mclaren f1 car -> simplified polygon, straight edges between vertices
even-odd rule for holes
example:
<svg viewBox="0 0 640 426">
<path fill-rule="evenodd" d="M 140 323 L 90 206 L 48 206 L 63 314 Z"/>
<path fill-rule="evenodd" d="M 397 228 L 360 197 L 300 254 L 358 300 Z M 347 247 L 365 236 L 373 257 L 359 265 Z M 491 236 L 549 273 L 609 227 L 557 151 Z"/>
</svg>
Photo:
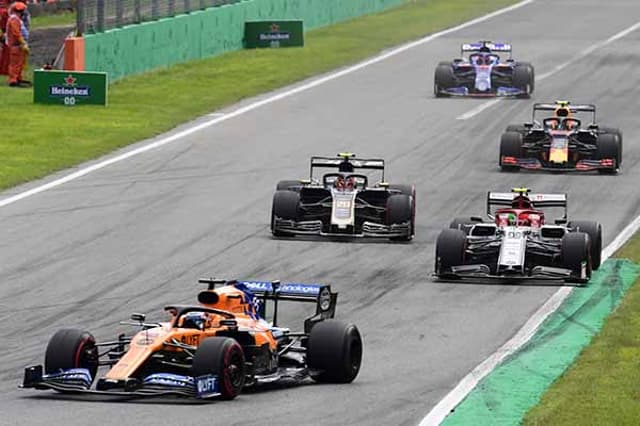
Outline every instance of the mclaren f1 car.
<svg viewBox="0 0 640 426">
<path fill-rule="evenodd" d="M 531 193 L 525 188 L 515 188 L 509 193 L 488 192 L 487 201 L 487 214 L 489 222 L 478 216 L 456 218 L 450 224 L 449 228 L 442 231 L 437 239 L 436 248 L 435 274 L 440 278 L 452 279 L 469 278 L 490 278 L 512 280 L 535 279 L 563 280 L 567 282 L 584 283 L 590 279 L 592 270 L 598 269 L 601 261 L 602 237 L 601 224 L 591 221 L 567 221 L 567 194 L 553 194 Z M 563 209 L 564 215 L 549 224 L 544 211 L 552 208 Z M 501 207 L 492 212 L 493 205 Z"/>
<path fill-rule="evenodd" d="M 277 185 L 272 204 L 271 229 L 274 236 L 314 235 L 348 237 L 367 237 L 388 238 L 392 240 L 408 241 L 413 238 L 415 230 L 415 188 L 411 185 L 390 184 L 384 181 L 385 162 L 381 159 L 361 159 L 350 153 L 342 153 L 335 157 L 312 157 L 310 163 L 310 179 L 280 181 Z M 315 176 L 319 170 L 331 169 L 330 172 Z"/>
<path fill-rule="evenodd" d="M 434 79 L 434 92 L 437 97 L 452 96 L 474 96 L 478 97 L 495 96 L 529 97 L 534 90 L 535 81 L 534 68 L 529 62 L 516 61 L 511 57 L 512 47 L 507 43 L 496 43 L 489 41 L 480 41 L 475 43 L 466 43 L 461 46 L 461 58 L 450 61 L 440 62 L 436 69 Z M 508 53 L 508 58 L 503 61 L 498 53 Z M 468 53 L 467 59 L 463 56 Z"/>
<path fill-rule="evenodd" d="M 233 399 L 245 388 L 286 380 L 300 381 L 310 377 L 316 382 L 349 383 L 355 379 L 359 371 L 363 349 L 361 336 L 356 326 L 334 320 L 337 296 L 328 285 L 311 284 L 203 279 L 209 288 L 199 293 L 198 304 L 165 306 L 168 322 L 147 322 L 144 314 L 132 314 L 131 320 L 123 323 L 138 327 L 139 331 L 129 336 L 122 334 L 115 341 L 97 342 L 91 333 L 81 329 L 63 329 L 54 334 L 47 345 L 44 365 L 26 367 L 22 388 L 51 389 L 65 393 L 89 393 L 132 398 L 163 395 L 175 395 L 191 397 Z M 293 331 L 278 324 L 278 306 L 281 301 L 310 302 L 315 305 L 315 314 L 305 320 L 303 331 Z M 103 367 L 108 368 L 107 373 L 98 378 L 98 370 Z"/>
<path fill-rule="evenodd" d="M 502 171 L 516 171 L 520 169 L 535 170 L 570 171 L 597 171 L 603 174 L 616 174 L 622 164 L 622 133 L 618 129 L 599 126 L 596 122 L 596 107 L 590 104 L 574 105 L 567 101 L 557 101 L 553 103 L 534 103 L 532 121 L 521 125 L 509 125 L 501 137 L 499 162 Z"/>
</svg>

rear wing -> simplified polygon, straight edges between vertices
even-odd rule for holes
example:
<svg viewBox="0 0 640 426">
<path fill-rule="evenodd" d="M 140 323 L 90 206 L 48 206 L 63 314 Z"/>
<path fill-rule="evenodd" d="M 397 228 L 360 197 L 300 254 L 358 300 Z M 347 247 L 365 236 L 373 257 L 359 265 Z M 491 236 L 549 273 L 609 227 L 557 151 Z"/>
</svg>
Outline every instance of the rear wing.
<svg viewBox="0 0 640 426">
<path fill-rule="evenodd" d="M 559 207 L 564 209 L 563 219 L 567 218 L 567 194 L 530 193 L 526 195 L 532 203 L 534 208 Z M 511 207 L 514 199 L 523 194 L 516 192 L 488 192 L 487 197 L 487 215 L 492 218 L 492 207 L 494 206 Z"/>
<path fill-rule="evenodd" d="M 343 166 L 348 165 L 353 169 L 380 170 L 382 173 L 382 181 L 384 181 L 384 175 L 385 163 L 383 159 L 356 159 L 353 154 L 342 154 L 337 157 L 328 157 L 312 156 L 310 162 L 310 178 L 313 178 L 313 170 L 316 168 L 334 168 L 339 169 Z"/>
<path fill-rule="evenodd" d="M 278 280 L 272 281 L 234 280 L 229 281 L 211 278 L 201 278 L 198 283 L 208 284 L 208 290 L 214 290 L 216 285 L 233 285 L 245 291 L 249 291 L 257 300 L 254 305 L 259 316 L 265 319 L 268 313 L 266 301 L 273 301 L 273 308 L 271 313 L 273 326 L 277 328 L 278 305 L 279 301 L 287 301 L 316 303 L 316 311 L 314 315 L 306 319 L 304 323 L 305 332 L 309 332 L 314 323 L 320 321 L 334 317 L 338 294 L 331 291 L 331 285 L 298 283 L 282 283 Z"/>
<path fill-rule="evenodd" d="M 541 111 L 555 111 L 557 108 L 562 107 L 567 108 L 573 113 L 583 112 L 592 114 L 592 123 L 596 123 L 596 106 L 593 104 L 571 104 L 566 101 L 561 101 L 562 105 L 558 103 L 535 103 L 533 106 L 533 121 L 535 121 L 536 112 Z"/>
<path fill-rule="evenodd" d="M 464 53 L 468 53 L 479 52 L 483 48 L 488 48 L 492 52 L 505 52 L 509 53 L 509 57 L 511 57 L 512 51 L 512 45 L 509 43 L 496 42 L 486 41 L 478 41 L 480 42 L 469 43 L 465 43 L 461 45 L 461 57 Z"/>
</svg>

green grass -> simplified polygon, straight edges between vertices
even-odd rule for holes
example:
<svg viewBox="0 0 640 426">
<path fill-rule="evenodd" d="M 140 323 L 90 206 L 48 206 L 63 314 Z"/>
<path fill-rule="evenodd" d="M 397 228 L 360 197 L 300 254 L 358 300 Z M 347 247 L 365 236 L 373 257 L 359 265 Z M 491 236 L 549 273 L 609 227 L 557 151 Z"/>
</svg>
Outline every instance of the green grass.
<svg viewBox="0 0 640 426">
<path fill-rule="evenodd" d="M 76 16 L 75 12 L 67 11 L 62 12 L 50 15 L 43 15 L 32 18 L 31 23 L 31 30 L 45 28 L 49 27 L 64 26 L 75 25 L 76 21 Z"/>
<path fill-rule="evenodd" d="M 627 294 L 618 308 L 609 318 L 601 331 L 581 354 L 573 366 L 559 378 L 543 396 L 540 403 L 527 414 L 524 420 L 524 425 L 637 425 L 640 418 L 640 286 L 637 282 Z M 615 257 L 628 258 L 640 264 L 640 235 L 636 235 Z"/>
<path fill-rule="evenodd" d="M 162 133 L 185 121 L 248 97 L 366 58 L 385 48 L 449 27 L 517 1 L 513 0 L 418 0 L 395 9 L 306 33 L 305 48 L 245 50 L 123 79 L 110 86 L 109 107 L 86 106 L 76 107 L 33 105 L 31 90 L 0 87 L 0 117 L 16 119 L 16 126 L 3 126 L 0 142 L 0 190 L 34 179 L 98 156 L 130 143 Z M 455 56 L 458 46 L 451 45 L 451 57 Z"/>
</svg>

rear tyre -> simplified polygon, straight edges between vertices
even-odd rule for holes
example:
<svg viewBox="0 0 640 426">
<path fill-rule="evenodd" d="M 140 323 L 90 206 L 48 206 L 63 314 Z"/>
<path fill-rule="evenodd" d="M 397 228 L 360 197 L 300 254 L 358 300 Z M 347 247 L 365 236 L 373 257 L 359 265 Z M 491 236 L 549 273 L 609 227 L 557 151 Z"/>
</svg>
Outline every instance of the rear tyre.
<svg viewBox="0 0 640 426">
<path fill-rule="evenodd" d="M 601 263 L 602 241 L 602 229 L 600 223 L 593 221 L 572 221 L 568 223 L 568 227 L 573 228 L 574 231 L 588 234 L 590 241 L 590 256 L 592 268 L 593 270 L 597 270 Z"/>
<path fill-rule="evenodd" d="M 459 229 L 444 229 L 437 238 L 436 247 L 435 271 L 438 277 L 444 277 L 451 276 L 451 267 L 463 265 L 465 260 L 466 238 L 466 233 Z"/>
<path fill-rule="evenodd" d="M 534 69 L 532 65 L 525 62 L 521 62 L 516 64 L 513 71 L 513 78 L 512 82 L 514 87 L 525 92 L 517 97 L 524 98 L 529 98 L 533 92 L 535 83 Z"/>
<path fill-rule="evenodd" d="M 571 271 L 571 276 L 567 281 L 571 282 L 584 283 L 588 282 L 591 276 L 591 263 L 589 258 L 590 242 L 588 234 L 583 232 L 572 232 L 564 235 L 562 239 L 561 254 L 563 266 Z"/>
<path fill-rule="evenodd" d="M 389 238 L 394 241 L 409 241 L 414 237 L 415 221 L 415 201 L 413 197 L 405 194 L 393 194 L 388 197 L 386 202 L 387 218 L 387 225 L 402 224 L 409 222 L 409 231 L 408 235 Z"/>
<path fill-rule="evenodd" d="M 503 158 L 506 157 L 521 158 L 523 153 L 522 144 L 523 146 L 523 139 L 521 133 L 510 131 L 503 133 L 501 137 L 499 163 L 502 171 L 514 172 L 519 171 L 519 167 L 503 163 Z"/>
<path fill-rule="evenodd" d="M 340 321 L 330 319 L 315 324 L 311 330 L 308 341 L 307 352 L 307 364 L 311 371 L 311 376 L 316 382 L 329 383 L 350 383 L 357 377 L 360 368 L 363 350 L 362 338 L 356 326 L 352 324 L 347 324 Z"/>
<path fill-rule="evenodd" d="M 281 190 L 298 191 L 300 190 L 301 184 L 299 180 L 285 180 L 277 182 L 276 190 Z"/>
<path fill-rule="evenodd" d="M 94 336 L 90 333 L 84 330 L 78 329 L 61 329 L 55 333 L 49 341 L 46 349 L 44 366 L 46 374 L 56 373 L 62 370 L 66 370 L 76 368 L 84 368 L 88 370 L 93 380 L 96 376 L 98 365 L 98 351 L 96 345 Z"/>
<path fill-rule="evenodd" d="M 604 174 L 616 174 L 620 165 L 621 157 L 621 146 L 620 141 L 616 135 L 607 133 L 608 134 L 601 134 L 597 140 L 597 151 L 598 159 L 613 159 L 615 164 L 613 168 L 609 169 L 598 169 L 599 173 Z"/>
<path fill-rule="evenodd" d="M 455 77 L 453 69 L 451 63 L 445 62 L 441 62 L 437 67 L 435 71 L 434 80 L 434 93 L 436 97 L 446 97 L 449 96 L 441 91 L 455 86 Z"/>
<path fill-rule="evenodd" d="M 299 216 L 300 193 L 288 190 L 278 190 L 274 195 L 272 204 L 271 223 L 271 230 L 273 235 L 277 237 L 284 236 L 292 236 L 295 234 L 279 231 L 276 227 L 275 221 L 276 217 L 287 220 L 292 220 L 297 221 Z"/>
<path fill-rule="evenodd" d="M 233 399 L 240 393 L 244 385 L 245 377 L 245 361 L 242 348 L 235 339 L 225 337 L 209 337 L 201 342 L 194 355 L 191 370 L 192 376 L 196 377 L 206 375 L 215 375 L 219 378 L 221 397 L 224 399 Z"/>
</svg>

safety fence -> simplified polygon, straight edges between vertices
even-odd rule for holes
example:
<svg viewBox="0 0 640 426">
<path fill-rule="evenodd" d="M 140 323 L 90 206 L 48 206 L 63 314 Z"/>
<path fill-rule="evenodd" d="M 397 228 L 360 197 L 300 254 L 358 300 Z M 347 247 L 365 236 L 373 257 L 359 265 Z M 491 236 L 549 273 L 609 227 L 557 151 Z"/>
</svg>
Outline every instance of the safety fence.
<svg viewBox="0 0 640 426">
<path fill-rule="evenodd" d="M 136 24 L 192 12 L 218 6 L 235 3 L 243 0 L 77 0 L 77 26 L 79 34 L 90 33 L 97 33 L 131 24 Z"/>
</svg>

